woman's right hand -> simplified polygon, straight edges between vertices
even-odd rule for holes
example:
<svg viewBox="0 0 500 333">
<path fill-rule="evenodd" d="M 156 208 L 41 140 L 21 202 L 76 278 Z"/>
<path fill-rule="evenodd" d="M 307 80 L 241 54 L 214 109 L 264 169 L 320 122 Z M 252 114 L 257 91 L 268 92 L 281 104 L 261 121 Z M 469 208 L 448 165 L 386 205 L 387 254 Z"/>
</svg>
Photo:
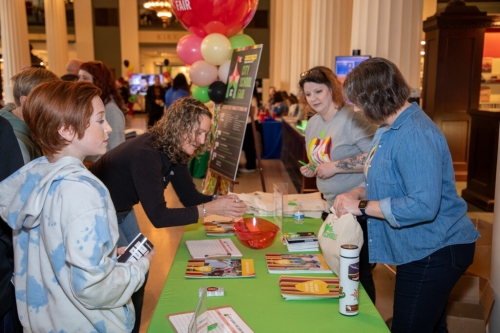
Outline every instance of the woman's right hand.
<svg viewBox="0 0 500 333">
<path fill-rule="evenodd" d="M 218 197 L 217 200 L 211 202 L 205 203 L 205 208 L 208 215 L 216 214 L 217 215 L 226 216 L 235 219 L 239 219 L 247 212 L 248 208 L 246 204 L 238 199 L 236 195 L 232 194 L 232 195 Z"/>
<path fill-rule="evenodd" d="M 311 170 L 309 166 L 311 166 L 311 164 L 308 164 L 308 165 L 300 167 L 300 171 L 302 175 L 309 178 L 316 177 L 316 171 Z"/>
</svg>

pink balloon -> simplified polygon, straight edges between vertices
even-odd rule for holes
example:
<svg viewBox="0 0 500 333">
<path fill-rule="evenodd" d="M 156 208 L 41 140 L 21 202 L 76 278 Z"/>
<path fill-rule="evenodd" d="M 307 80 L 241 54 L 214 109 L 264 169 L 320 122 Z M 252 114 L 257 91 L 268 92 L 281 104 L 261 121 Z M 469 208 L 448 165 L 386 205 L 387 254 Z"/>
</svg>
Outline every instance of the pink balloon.
<svg viewBox="0 0 500 333">
<path fill-rule="evenodd" d="M 177 53 L 179 57 L 185 64 L 189 65 L 195 62 L 203 59 L 201 52 L 201 43 L 203 39 L 197 36 L 193 35 L 189 35 L 182 37 L 179 41 L 177 45 Z"/>
<path fill-rule="evenodd" d="M 219 33 L 223 34 L 227 37 L 230 37 L 246 27 L 253 17 L 257 8 L 258 0 L 196 0 L 182 1 L 172 1 L 172 7 L 175 15 L 185 28 L 200 37 L 204 37 L 212 33 Z M 225 27 L 226 31 L 223 33 L 220 31 L 214 31 L 212 26 L 214 21 L 219 22 Z"/>
<path fill-rule="evenodd" d="M 189 77 L 193 83 L 199 86 L 209 86 L 213 82 L 217 80 L 218 70 L 216 66 L 212 65 L 205 61 L 201 60 L 192 64 L 189 70 Z"/>
</svg>

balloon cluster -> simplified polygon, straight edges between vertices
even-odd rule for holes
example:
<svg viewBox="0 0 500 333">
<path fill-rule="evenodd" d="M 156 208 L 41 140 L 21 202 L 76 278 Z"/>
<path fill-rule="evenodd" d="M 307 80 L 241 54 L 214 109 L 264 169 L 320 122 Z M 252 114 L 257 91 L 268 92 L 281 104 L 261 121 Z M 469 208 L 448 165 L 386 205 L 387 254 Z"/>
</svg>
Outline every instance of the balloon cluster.
<svg viewBox="0 0 500 333">
<path fill-rule="evenodd" d="M 132 64 L 131 66 L 128 59 L 127 61 L 126 58 L 123 62 L 124 65 L 127 69 L 127 75 L 129 79 L 133 74 L 133 72 L 134 68 Z"/>
<path fill-rule="evenodd" d="M 231 56 L 234 49 L 256 44 L 250 36 L 237 33 L 247 26 L 254 15 L 259 0 L 226 0 L 222 9 L 219 0 L 190 0 L 187 6 L 184 1 L 176 1 L 172 2 L 173 11 L 177 18 L 187 30 L 193 33 L 180 39 L 177 45 L 177 53 L 179 57 L 186 65 L 190 65 L 189 76 L 194 85 L 192 89 L 193 97 L 205 103 L 211 100 L 215 103 L 223 102 L 225 95 Z"/>
</svg>

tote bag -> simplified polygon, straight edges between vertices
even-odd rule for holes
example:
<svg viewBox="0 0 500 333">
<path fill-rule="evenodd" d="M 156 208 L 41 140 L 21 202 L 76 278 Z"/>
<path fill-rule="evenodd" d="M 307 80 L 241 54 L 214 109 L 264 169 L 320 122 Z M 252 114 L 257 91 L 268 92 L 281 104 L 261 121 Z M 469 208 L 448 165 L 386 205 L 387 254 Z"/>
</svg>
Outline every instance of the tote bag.
<svg viewBox="0 0 500 333">
<path fill-rule="evenodd" d="M 332 213 L 328 215 L 321 227 L 318 234 L 318 241 L 323 254 L 324 259 L 332 271 L 339 277 L 340 253 L 340 245 L 350 244 L 357 245 L 360 249 L 363 244 L 363 232 L 355 217 L 349 213 L 337 218 L 333 209 L 331 209 Z"/>
</svg>

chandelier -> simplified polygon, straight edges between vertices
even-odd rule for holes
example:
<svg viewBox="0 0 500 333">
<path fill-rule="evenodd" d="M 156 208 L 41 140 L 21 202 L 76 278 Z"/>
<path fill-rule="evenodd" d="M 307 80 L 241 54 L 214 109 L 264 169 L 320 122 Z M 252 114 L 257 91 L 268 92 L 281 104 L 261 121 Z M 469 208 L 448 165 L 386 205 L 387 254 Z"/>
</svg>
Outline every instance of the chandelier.
<svg viewBox="0 0 500 333">
<path fill-rule="evenodd" d="M 173 15 L 172 12 L 172 8 L 171 4 L 169 0 L 165 1 L 146 1 L 144 4 L 144 8 L 151 10 L 156 12 L 158 17 L 161 18 L 161 19 L 163 23 L 163 27 L 165 27 L 169 24 L 171 19 Z"/>
</svg>

